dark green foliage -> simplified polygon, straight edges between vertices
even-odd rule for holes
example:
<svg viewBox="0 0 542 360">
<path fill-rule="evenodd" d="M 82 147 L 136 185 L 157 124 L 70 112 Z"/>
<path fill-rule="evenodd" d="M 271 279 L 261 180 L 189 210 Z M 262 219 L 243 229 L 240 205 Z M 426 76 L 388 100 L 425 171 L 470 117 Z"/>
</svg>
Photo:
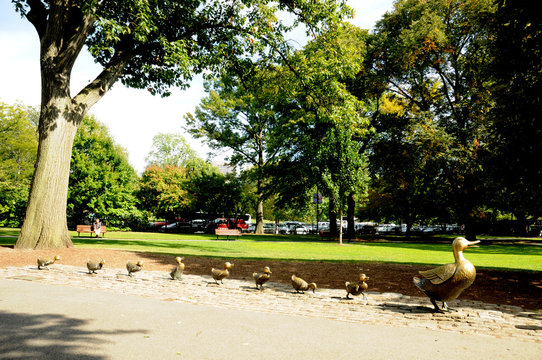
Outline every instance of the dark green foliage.
<svg viewBox="0 0 542 360">
<path fill-rule="evenodd" d="M 512 213 L 523 222 L 523 232 L 527 228 L 526 223 L 527 219 L 535 220 L 542 215 L 542 167 L 539 162 L 542 157 L 542 117 L 540 111 L 542 107 L 542 25 L 540 13 L 534 1 L 498 1 L 498 9 L 493 27 L 496 39 L 492 49 L 495 60 L 491 68 L 495 78 L 494 96 L 496 105 L 491 114 L 490 141 L 490 151 L 487 155 L 488 169 L 492 176 L 491 190 L 492 196 L 487 201 L 494 206 Z"/>
<path fill-rule="evenodd" d="M 137 208 L 138 202 L 135 196 L 138 186 L 138 176 L 128 162 L 126 152 L 114 142 L 105 126 L 101 124 L 92 117 L 85 117 L 78 131 L 74 141 L 70 173 L 70 182 L 68 192 L 68 207 L 67 212 L 71 225 L 82 224 L 94 217 L 98 217 L 109 226 L 128 227 L 133 223 L 137 226 L 141 221 L 143 215 Z"/>
</svg>

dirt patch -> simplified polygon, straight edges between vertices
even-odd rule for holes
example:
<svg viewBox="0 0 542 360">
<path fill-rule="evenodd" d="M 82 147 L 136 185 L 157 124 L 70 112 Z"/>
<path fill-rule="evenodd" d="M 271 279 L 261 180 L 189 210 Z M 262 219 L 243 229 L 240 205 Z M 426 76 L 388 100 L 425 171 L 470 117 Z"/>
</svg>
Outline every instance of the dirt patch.
<svg viewBox="0 0 542 360">
<path fill-rule="evenodd" d="M 399 293 L 412 296 L 420 296 L 424 295 L 412 284 L 412 277 L 417 275 L 419 270 L 425 270 L 431 267 L 399 264 L 366 263 L 295 262 L 205 258 L 186 256 L 183 262 L 186 264 L 185 273 L 195 275 L 210 275 L 211 267 L 221 267 L 226 260 L 235 264 L 231 272 L 231 278 L 250 280 L 253 272 L 261 272 L 265 266 L 270 266 L 272 273 L 272 281 L 288 284 L 292 273 L 310 282 L 315 281 L 319 288 L 344 288 L 345 281 L 356 280 L 361 271 L 371 278 L 367 281 L 370 291 Z M 460 295 L 460 299 L 469 299 L 487 303 L 520 306 L 526 309 L 537 310 L 542 308 L 542 272 L 524 272 L 477 269 L 477 277 L 475 283 Z M 145 270 L 157 270 L 170 271 L 174 266 L 174 256 L 140 252 L 103 249 L 93 249 L 75 248 L 55 250 L 16 250 L 6 247 L 0 247 L 0 267 L 15 266 L 29 266 L 36 265 L 37 256 L 61 256 L 60 264 L 85 267 L 87 259 L 105 259 L 107 268 L 124 268 L 127 260 L 143 260 Z"/>
</svg>

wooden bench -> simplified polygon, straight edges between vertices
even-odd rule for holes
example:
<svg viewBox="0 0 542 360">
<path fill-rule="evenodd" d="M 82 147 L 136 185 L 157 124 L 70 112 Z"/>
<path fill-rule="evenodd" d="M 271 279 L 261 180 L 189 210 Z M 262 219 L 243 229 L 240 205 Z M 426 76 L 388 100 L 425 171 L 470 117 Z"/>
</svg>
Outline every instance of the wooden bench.
<svg viewBox="0 0 542 360">
<path fill-rule="evenodd" d="M 324 240 L 324 238 L 328 238 L 337 239 L 338 236 L 332 233 L 328 230 L 324 231 L 325 230 L 321 230 L 319 234 L 320 234 L 321 240 Z"/>
<path fill-rule="evenodd" d="M 219 238 L 219 236 L 226 236 L 226 239 L 229 240 L 229 237 L 232 236 L 232 237 L 235 236 L 237 240 L 237 238 L 242 235 L 240 231 L 237 229 L 215 228 L 215 234 L 217 237 L 217 241 Z"/>
<path fill-rule="evenodd" d="M 93 234 L 95 230 L 91 230 L 92 225 L 77 225 L 77 227 L 76 231 L 78 232 L 78 236 L 80 236 L 80 233 L 88 233 Z M 106 231 L 106 226 L 103 226 L 103 224 L 100 228 L 100 233 L 103 238 Z M 91 237 L 91 235 L 88 236 Z"/>
</svg>

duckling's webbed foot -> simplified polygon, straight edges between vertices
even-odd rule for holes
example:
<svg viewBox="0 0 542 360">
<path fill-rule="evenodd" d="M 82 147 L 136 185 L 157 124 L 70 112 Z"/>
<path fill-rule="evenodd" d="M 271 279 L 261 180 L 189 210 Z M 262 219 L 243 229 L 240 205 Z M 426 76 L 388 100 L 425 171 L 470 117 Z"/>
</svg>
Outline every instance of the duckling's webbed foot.
<svg viewBox="0 0 542 360">
<path fill-rule="evenodd" d="M 367 305 L 368 299 L 365 293 L 362 293 L 364 301 L 364 305 Z"/>
<path fill-rule="evenodd" d="M 432 303 L 435 309 L 434 308 L 434 312 L 443 313 L 445 312 L 440 308 L 439 307 L 434 299 L 431 299 L 431 303 Z"/>
<path fill-rule="evenodd" d="M 449 307 L 447 303 L 443 301 L 442 303 L 442 307 L 443 311 L 456 312 L 459 310 L 452 308 Z"/>
</svg>

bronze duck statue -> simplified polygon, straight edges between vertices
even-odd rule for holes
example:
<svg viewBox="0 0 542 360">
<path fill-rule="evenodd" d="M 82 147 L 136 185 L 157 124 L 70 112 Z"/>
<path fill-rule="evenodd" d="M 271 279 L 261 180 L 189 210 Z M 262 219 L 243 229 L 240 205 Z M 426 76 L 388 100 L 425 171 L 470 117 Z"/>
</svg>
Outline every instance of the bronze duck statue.
<svg viewBox="0 0 542 360">
<path fill-rule="evenodd" d="M 254 272 L 253 275 L 254 280 L 255 280 L 257 290 L 258 289 L 263 290 L 263 284 L 270 280 L 270 277 L 272 273 L 267 265 L 264 269 L 263 273 L 258 273 Z"/>
<path fill-rule="evenodd" d="M 292 275 L 291 279 L 291 283 L 293 287 L 296 291 L 298 294 L 301 290 L 301 293 L 305 293 L 303 292 L 309 289 L 313 291 L 313 294 L 317 288 L 317 287 L 316 283 L 312 282 L 313 283 L 308 283 L 304 280 L 294 275 Z"/>
<path fill-rule="evenodd" d="M 136 262 L 138 263 L 131 262 L 133 261 L 128 261 L 126 264 L 127 272 L 128 270 L 128 274 L 131 278 L 133 276 L 132 273 L 138 272 L 142 270 L 143 262 L 141 261 Z"/>
<path fill-rule="evenodd" d="M 448 306 L 446 302 L 455 299 L 474 282 L 476 275 L 476 270 L 473 264 L 464 257 L 463 250 L 480 242 L 478 241 L 469 241 L 462 237 L 458 237 L 453 241 L 452 246 L 455 262 L 432 269 L 418 272 L 424 277 L 422 278 L 413 277 L 414 284 L 428 296 L 436 311 L 441 313 L 445 310 L 449 310 Z M 442 301 L 442 305 L 443 309 L 438 308 L 436 301 Z"/>
<path fill-rule="evenodd" d="M 44 267 L 48 269 L 47 266 L 52 264 L 56 261 L 61 259 L 59 255 L 57 255 L 52 259 L 39 256 L 37 259 L 37 261 L 38 269 L 41 270 L 43 266 Z"/>
<path fill-rule="evenodd" d="M 346 298 L 348 299 L 352 299 L 348 296 L 351 294 L 354 296 L 358 296 L 358 295 L 362 294 L 364 299 L 364 304 L 368 303 L 367 302 L 367 297 L 365 293 L 364 292 L 368 289 L 368 285 L 365 281 L 370 279 L 363 272 L 359 277 L 359 281 L 357 282 L 347 282 L 345 283 L 346 293 L 347 291 Z"/>
<path fill-rule="evenodd" d="M 96 274 L 96 270 L 100 270 L 102 269 L 104 264 L 105 264 L 105 260 L 104 259 L 100 259 L 102 260 L 98 262 L 96 261 L 87 260 L 87 269 L 89 270 L 88 274 Z"/>
<path fill-rule="evenodd" d="M 183 262 L 182 264 L 183 257 L 176 257 L 175 259 L 177 264 L 175 268 L 171 271 L 170 275 L 173 280 L 181 280 L 182 278 L 183 272 L 185 268 L 185 264 Z"/>
<path fill-rule="evenodd" d="M 223 270 L 212 268 L 211 270 L 213 279 L 215 280 L 216 284 L 218 284 L 218 279 L 223 285 L 223 279 L 229 276 L 230 275 L 229 271 L 233 266 L 234 265 L 229 262 L 224 263 L 224 268 Z"/>
</svg>

